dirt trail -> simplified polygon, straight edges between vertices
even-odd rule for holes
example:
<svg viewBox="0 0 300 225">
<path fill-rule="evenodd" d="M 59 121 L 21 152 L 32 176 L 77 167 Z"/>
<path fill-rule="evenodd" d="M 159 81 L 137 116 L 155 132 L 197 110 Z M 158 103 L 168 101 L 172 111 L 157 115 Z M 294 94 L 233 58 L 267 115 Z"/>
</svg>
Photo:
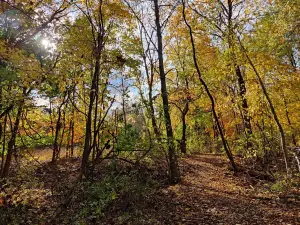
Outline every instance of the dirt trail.
<svg viewBox="0 0 300 225">
<path fill-rule="evenodd" d="M 153 224 L 205 224 L 209 225 L 226 224 L 234 225 L 241 224 L 268 224 L 272 225 L 291 224 L 300 224 L 300 203 L 296 201 L 284 201 L 277 198 L 275 194 L 270 193 L 269 188 L 271 183 L 248 178 L 244 173 L 234 177 L 228 169 L 228 163 L 225 157 L 212 155 L 191 155 L 180 160 L 182 172 L 182 182 L 174 186 L 168 186 L 165 181 L 164 169 L 154 167 L 153 170 L 143 170 L 136 167 L 132 171 L 138 179 L 124 185 L 122 191 L 117 190 L 118 197 L 108 204 L 99 218 L 94 221 L 80 224 L 129 224 L 134 225 Z M 38 165 L 31 178 L 23 178 L 23 184 L 18 193 L 26 199 L 30 199 L 31 204 L 29 209 L 2 205 L 2 213 L 0 217 L 0 224 L 8 224 L 3 222 L 19 217 L 22 223 L 11 222 L 10 224 L 78 224 L 77 217 L 83 209 L 89 208 L 93 201 L 85 205 L 82 193 L 85 187 L 76 182 L 80 166 L 80 157 L 71 159 L 63 159 L 54 165 L 48 164 Z M 102 175 L 105 172 L 104 167 L 99 167 L 98 175 Z M 155 181 L 155 186 L 148 186 L 147 179 Z M 140 189 L 140 184 L 146 185 L 148 189 Z M 16 184 L 11 187 L 20 186 L 20 181 L 16 180 Z M 129 170 L 123 174 L 128 177 Z M 78 188 L 73 191 L 73 186 Z M 158 166 L 159 162 L 153 165 Z"/>
<path fill-rule="evenodd" d="M 245 180 L 245 176 L 236 177 L 231 175 L 227 170 L 228 165 L 223 157 L 208 155 L 194 155 L 183 160 L 183 178 L 181 184 L 162 190 L 164 196 L 161 210 L 168 214 L 170 210 L 172 215 L 160 218 L 167 224 L 300 224 L 300 206 L 299 202 L 285 203 L 275 199 L 264 200 L 262 196 L 264 190 L 258 190 Z"/>
</svg>

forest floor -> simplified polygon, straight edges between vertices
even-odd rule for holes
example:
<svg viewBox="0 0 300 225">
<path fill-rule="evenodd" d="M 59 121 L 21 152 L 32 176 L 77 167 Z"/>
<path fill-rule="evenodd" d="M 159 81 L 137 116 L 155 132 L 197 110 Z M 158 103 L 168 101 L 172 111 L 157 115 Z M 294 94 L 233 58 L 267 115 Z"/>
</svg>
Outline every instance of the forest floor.
<svg viewBox="0 0 300 225">
<path fill-rule="evenodd" d="M 228 165 L 224 157 L 208 155 L 194 155 L 184 159 L 183 162 L 184 167 L 183 176 L 181 184 L 164 189 L 167 198 L 164 200 L 166 208 L 163 212 L 171 212 L 166 222 L 170 224 L 300 224 L 300 202 L 296 202 L 291 199 L 283 201 L 279 199 L 277 194 L 269 192 L 271 183 L 249 177 L 245 173 L 234 177 L 228 170 Z"/>
<path fill-rule="evenodd" d="M 271 192 L 272 182 L 258 179 L 251 177 L 245 173 L 241 173 L 236 176 L 228 169 L 228 161 L 222 156 L 193 154 L 182 159 L 180 163 L 182 171 L 182 183 L 172 186 L 167 185 L 166 178 L 161 169 L 155 167 L 156 171 L 143 168 L 135 168 L 119 165 L 117 173 L 112 173 L 102 167 L 97 168 L 95 178 L 98 182 L 91 183 L 78 181 L 80 158 L 68 159 L 63 159 L 54 165 L 44 163 L 33 168 L 30 173 L 17 176 L 5 185 L 0 196 L 0 224 L 236 224 L 300 224 L 300 203 L 299 198 L 281 198 L 279 192 Z M 298 189 L 293 191 L 300 193 Z"/>
</svg>

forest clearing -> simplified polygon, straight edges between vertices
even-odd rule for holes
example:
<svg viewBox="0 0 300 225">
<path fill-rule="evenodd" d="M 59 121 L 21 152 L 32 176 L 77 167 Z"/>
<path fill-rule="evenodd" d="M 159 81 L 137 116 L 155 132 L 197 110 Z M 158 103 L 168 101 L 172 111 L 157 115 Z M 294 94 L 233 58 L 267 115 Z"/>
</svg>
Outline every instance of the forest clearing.
<svg viewBox="0 0 300 225">
<path fill-rule="evenodd" d="M 300 224 L 300 40 L 300 0 L 78 0 L 2 0 L 0 4 L 0 224 L 209 224 Z"/>
</svg>

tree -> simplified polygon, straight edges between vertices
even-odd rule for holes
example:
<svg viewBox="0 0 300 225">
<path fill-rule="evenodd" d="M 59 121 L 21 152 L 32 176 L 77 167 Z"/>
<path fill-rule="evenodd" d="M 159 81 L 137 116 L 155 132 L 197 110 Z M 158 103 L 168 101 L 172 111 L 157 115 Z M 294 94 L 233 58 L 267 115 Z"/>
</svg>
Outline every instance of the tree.
<svg viewBox="0 0 300 225">
<path fill-rule="evenodd" d="M 180 180 L 180 175 L 179 170 L 176 153 L 175 149 L 173 133 L 171 119 L 169 109 L 169 104 L 167 88 L 166 83 L 166 76 L 164 66 L 163 52 L 162 35 L 160 20 L 160 14 L 158 0 L 154 0 L 155 16 L 155 20 L 157 36 L 158 49 L 159 69 L 160 78 L 161 84 L 161 92 L 163 104 L 164 116 L 166 129 L 167 133 L 168 151 L 170 167 L 170 182 L 174 184 L 178 183 Z"/>
<path fill-rule="evenodd" d="M 184 20 L 189 30 L 190 37 L 193 54 L 193 58 L 195 66 L 199 79 L 200 82 L 203 86 L 211 102 L 212 112 L 213 112 L 213 116 L 217 124 L 218 130 L 221 136 L 224 149 L 231 163 L 232 167 L 235 172 L 238 170 L 231 152 L 226 141 L 225 137 L 218 118 L 215 108 L 215 102 L 213 97 L 206 83 L 202 77 L 200 69 L 198 65 L 197 59 L 196 52 L 193 35 L 193 31 L 186 18 L 185 9 L 185 2 L 186 1 L 182 0 L 182 12 Z"/>
</svg>

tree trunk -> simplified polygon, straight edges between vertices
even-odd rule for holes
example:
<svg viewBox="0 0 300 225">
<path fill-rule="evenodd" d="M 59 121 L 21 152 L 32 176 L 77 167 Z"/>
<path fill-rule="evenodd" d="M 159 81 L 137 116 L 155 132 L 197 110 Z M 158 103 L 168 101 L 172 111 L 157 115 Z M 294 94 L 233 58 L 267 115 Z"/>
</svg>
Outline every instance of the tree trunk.
<svg viewBox="0 0 300 225">
<path fill-rule="evenodd" d="M 18 107 L 16 118 L 11 135 L 11 137 L 8 143 L 7 154 L 4 166 L 2 173 L 2 177 L 7 177 L 9 172 L 9 170 L 11 163 L 13 153 L 15 145 L 16 139 L 17 134 L 19 129 L 20 118 L 23 111 L 23 108 L 25 100 L 23 99 L 20 103 Z M 25 94 L 26 90 L 22 92 Z M 24 97 L 26 96 L 24 95 L 23 95 Z"/>
<path fill-rule="evenodd" d="M 283 95 L 283 99 L 285 107 L 285 113 L 287 118 L 288 124 L 291 130 L 292 134 L 292 141 L 294 146 L 298 146 L 297 145 L 296 137 L 295 136 L 293 127 L 290 119 L 289 112 L 286 99 L 284 93 Z"/>
<path fill-rule="evenodd" d="M 142 46 L 143 50 L 142 57 L 146 74 L 147 78 L 148 90 L 148 98 L 149 100 L 147 105 L 147 109 L 150 116 L 151 122 L 153 129 L 154 133 L 156 137 L 159 142 L 161 141 L 161 134 L 158 128 L 157 123 L 155 116 L 155 112 L 153 98 L 152 93 L 153 95 L 153 87 L 154 73 L 154 69 L 153 62 L 151 57 L 149 57 L 150 65 L 150 72 L 147 63 L 147 57 L 146 55 L 149 50 L 150 42 L 150 40 L 147 44 L 147 46 L 148 46 L 146 50 Z M 141 42 L 148 39 L 143 39 L 142 29 L 140 32 L 140 38 Z"/>
<path fill-rule="evenodd" d="M 59 105 L 58 110 L 58 117 L 56 123 L 55 131 L 55 135 L 53 145 L 52 163 L 56 161 L 58 159 L 60 150 L 59 147 L 59 136 L 62 125 L 61 118 L 62 108 L 66 102 L 65 97 L 66 99 L 67 92 L 64 93 L 64 94 L 62 103 Z"/>
<path fill-rule="evenodd" d="M 7 119 L 7 115 L 4 116 L 3 130 L 2 145 L 1 164 L 1 171 L 0 169 L 1 175 L 3 170 L 4 164 L 5 153 L 6 143 L 6 133 Z"/>
<path fill-rule="evenodd" d="M 245 82 L 240 69 L 240 66 L 236 66 L 236 74 L 238 78 L 239 89 L 239 93 L 240 97 L 242 100 L 242 108 L 245 132 L 248 139 L 252 134 L 251 120 L 249 114 L 248 104 L 246 96 L 246 87 Z M 250 147 L 249 145 L 248 147 Z"/>
<path fill-rule="evenodd" d="M 124 129 L 125 134 L 126 136 L 127 128 L 127 122 L 126 107 L 125 109 L 126 105 L 126 93 L 127 95 L 126 91 L 127 92 L 126 88 L 124 84 L 124 78 L 123 75 L 121 80 L 122 82 L 122 109 L 123 113 Z"/>
<path fill-rule="evenodd" d="M 238 79 L 239 94 L 240 100 L 241 98 L 242 112 L 243 112 L 242 117 L 244 125 L 245 132 L 247 139 L 252 135 L 251 119 L 250 118 L 249 113 L 248 104 L 246 96 L 246 88 L 245 81 L 242 74 L 241 69 L 237 62 L 236 57 L 235 51 L 234 36 L 234 32 L 232 22 L 233 9 L 233 5 L 232 0 L 228 0 L 228 43 L 231 54 L 232 59 L 234 68 L 235 69 L 235 73 Z M 248 141 L 247 145 L 247 149 L 252 147 L 252 143 Z"/>
<path fill-rule="evenodd" d="M 74 133 L 74 126 L 75 124 L 73 120 L 72 119 L 71 128 L 71 152 L 70 153 L 72 158 L 74 155 L 74 136 L 75 138 Z"/>
<path fill-rule="evenodd" d="M 199 68 L 196 54 L 196 50 L 194 41 L 192 28 L 189 24 L 186 19 L 185 10 L 185 4 L 184 0 L 182 0 L 183 10 L 182 9 L 183 16 L 185 23 L 189 29 L 190 40 L 191 42 L 193 54 L 193 58 L 194 64 L 195 65 L 198 76 L 200 82 L 204 88 L 211 102 L 211 105 L 214 118 L 217 125 L 218 130 L 222 140 L 223 146 L 228 157 L 231 163 L 232 167 L 235 172 L 237 171 L 237 167 L 235 163 L 231 152 L 229 148 L 228 147 L 227 142 L 226 140 L 217 115 L 215 108 L 215 102 L 213 97 L 211 94 L 209 89 L 207 85 L 203 79 L 201 73 L 200 68 Z"/>
<path fill-rule="evenodd" d="M 184 109 L 181 111 L 182 127 L 182 131 L 181 146 L 180 145 L 182 154 L 186 154 L 187 152 L 186 141 L 186 131 L 187 127 L 186 122 L 186 116 L 189 110 L 189 105 L 190 97 L 189 95 L 186 97 Z M 189 93 L 189 84 L 187 76 L 185 79 L 186 89 L 186 93 Z"/>
<path fill-rule="evenodd" d="M 82 157 L 82 162 L 81 166 L 82 170 L 82 172 L 86 177 L 88 174 L 88 163 L 91 150 L 92 134 L 92 115 L 93 107 L 95 99 L 95 93 L 97 85 L 97 76 L 99 76 L 100 72 L 100 57 L 98 57 L 97 61 L 96 59 L 95 70 L 93 76 L 90 94 L 89 100 L 90 98 L 87 116 L 86 126 L 85 135 L 84 149 Z"/>
<path fill-rule="evenodd" d="M 74 114 L 75 114 L 74 107 L 72 107 L 72 113 L 70 125 L 71 135 L 71 137 L 70 154 L 72 158 L 74 155 L 74 141 L 75 135 L 74 131 L 75 127 L 74 129 L 75 124 L 74 119 L 75 121 Z M 74 89 L 72 94 L 73 102 L 75 102 L 75 87 L 74 85 Z"/>
<path fill-rule="evenodd" d="M 188 104 L 190 103 L 186 102 L 184 110 L 182 112 L 182 136 L 180 144 L 181 150 L 182 153 L 185 154 L 187 153 L 186 140 L 186 127 L 187 129 L 186 121 L 186 117 L 188 110 Z"/>
<path fill-rule="evenodd" d="M 73 119 L 71 118 L 69 123 L 69 127 L 67 140 L 66 153 L 66 158 L 71 157 L 73 156 L 73 152 L 72 148 L 73 142 Z"/>
<path fill-rule="evenodd" d="M 58 140 L 61 127 L 61 111 L 62 103 L 59 107 L 58 112 L 58 118 L 56 124 L 55 132 L 55 136 L 54 140 L 53 147 L 52 162 L 55 162 L 58 158 L 58 153 L 59 149 Z"/>
<path fill-rule="evenodd" d="M 66 114 L 65 116 L 65 111 L 62 113 L 64 114 L 62 124 L 63 124 L 63 128 L 61 134 L 61 138 L 59 143 L 58 156 L 57 158 L 61 157 L 60 156 L 60 154 L 63 143 L 65 133 L 66 123 L 65 125 L 65 120 Z"/>
<path fill-rule="evenodd" d="M 148 92 L 149 98 L 149 103 L 150 111 L 151 121 L 156 137 L 158 140 L 159 142 L 161 139 L 161 134 L 158 128 L 155 116 L 155 112 L 154 108 L 152 92 L 153 92 L 153 81 L 154 77 L 152 61 L 151 63 L 151 71 L 149 83 L 148 88 L 149 86 L 149 94 Z"/>
<path fill-rule="evenodd" d="M 102 32 L 98 31 L 97 44 L 97 48 L 96 56 L 95 69 L 93 74 L 91 88 L 89 98 L 89 103 L 87 116 L 86 125 L 85 136 L 84 149 L 82 157 L 82 165 L 81 163 L 82 174 L 86 176 L 88 175 L 89 160 L 90 152 L 91 154 L 92 134 L 92 114 L 97 93 L 96 92 L 98 89 L 98 78 L 100 74 L 100 62 L 102 51 L 103 39 Z"/>
<path fill-rule="evenodd" d="M 241 48 L 246 57 L 256 76 L 262 89 L 264 94 L 266 98 L 272 113 L 274 119 L 278 128 L 281 138 L 281 146 L 284 159 L 285 163 L 286 171 L 288 176 L 289 170 L 288 155 L 288 151 L 287 151 L 285 134 L 282 126 L 280 122 L 277 114 L 273 104 L 270 98 L 267 90 L 260 75 L 257 70 L 254 64 L 248 54 L 240 39 L 238 38 Z"/>
<path fill-rule="evenodd" d="M 68 158 L 70 155 L 70 146 L 71 132 L 71 126 L 72 120 L 70 120 L 68 131 L 67 139 L 66 150 L 66 156 L 64 157 Z"/>
<path fill-rule="evenodd" d="M 160 21 L 159 9 L 158 0 L 154 0 L 155 15 L 155 19 L 157 35 L 158 50 L 159 68 L 160 77 L 161 85 L 161 91 L 163 104 L 165 124 L 167 133 L 168 150 L 169 164 L 169 173 L 170 183 L 173 184 L 180 182 L 180 174 L 174 142 L 173 133 L 169 108 L 168 96 L 166 82 L 166 75 L 164 69 L 163 53 L 162 36 Z"/>
<path fill-rule="evenodd" d="M 87 116 L 86 123 L 85 135 L 84 148 L 82 156 L 81 171 L 81 177 L 83 174 L 86 178 L 88 176 L 89 164 L 89 158 L 92 148 L 93 141 L 92 128 L 93 123 L 92 118 L 92 114 L 96 97 L 98 94 L 98 90 L 100 71 L 100 63 L 104 42 L 105 29 L 104 24 L 102 10 L 103 5 L 103 1 L 101 0 L 99 2 L 99 12 L 97 12 L 97 19 L 96 23 L 97 25 L 96 34 L 93 30 L 92 34 L 94 39 L 94 51 L 93 55 L 95 58 L 95 63 L 94 72 L 92 76 L 91 89 L 89 95 L 89 103 Z M 96 26 L 88 17 L 91 27 Z M 97 129 L 94 132 L 94 136 L 96 135 Z"/>
</svg>

